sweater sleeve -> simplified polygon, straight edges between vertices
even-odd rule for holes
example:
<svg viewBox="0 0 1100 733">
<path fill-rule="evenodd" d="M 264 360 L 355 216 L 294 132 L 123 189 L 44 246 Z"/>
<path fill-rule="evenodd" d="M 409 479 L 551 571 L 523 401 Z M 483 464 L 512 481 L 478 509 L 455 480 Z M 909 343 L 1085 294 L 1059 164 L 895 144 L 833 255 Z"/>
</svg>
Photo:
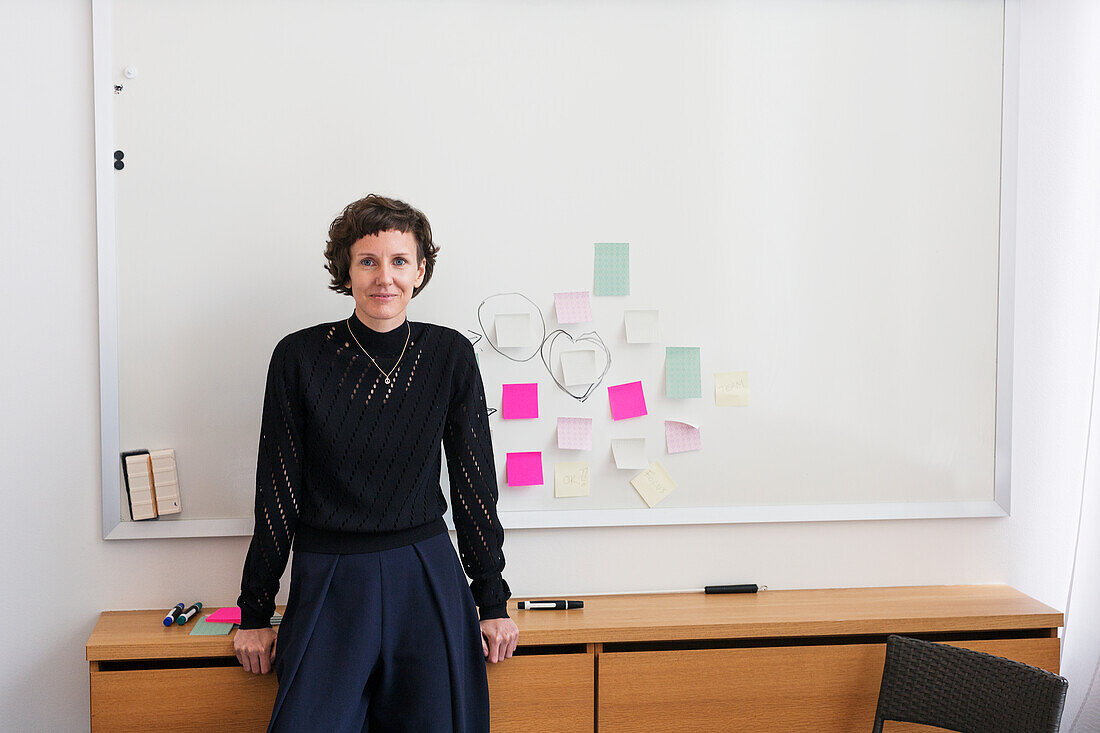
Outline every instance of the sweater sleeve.
<svg viewBox="0 0 1100 733">
<path fill-rule="evenodd" d="M 299 500 L 302 490 L 302 415 L 297 388 L 297 363 L 288 336 L 276 346 L 269 365 L 262 413 L 261 430 L 257 460 L 254 531 L 245 560 L 238 606 L 241 610 L 241 629 L 268 628 L 275 609 L 275 598 L 288 560 L 299 512 Z"/>
<path fill-rule="evenodd" d="M 460 338 L 443 441 L 446 450 L 453 519 L 457 530 L 459 552 L 465 572 L 472 580 L 471 589 L 481 619 L 507 618 L 506 601 L 512 594 L 502 575 L 505 561 L 502 549 L 504 534 L 496 509 L 498 494 L 494 461 L 484 389 L 472 346 L 466 338 Z"/>
</svg>

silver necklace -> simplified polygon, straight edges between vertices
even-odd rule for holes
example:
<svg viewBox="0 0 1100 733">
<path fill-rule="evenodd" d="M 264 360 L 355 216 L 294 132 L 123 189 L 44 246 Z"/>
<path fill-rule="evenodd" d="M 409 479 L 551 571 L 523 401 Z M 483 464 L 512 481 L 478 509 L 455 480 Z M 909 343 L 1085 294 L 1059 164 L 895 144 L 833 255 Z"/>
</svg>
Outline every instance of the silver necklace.
<svg viewBox="0 0 1100 733">
<path fill-rule="evenodd" d="M 400 355 L 393 368 L 388 373 L 383 370 L 357 339 L 350 325 L 350 316 L 346 323 L 350 334 L 360 348 L 374 364 L 382 374 L 386 385 L 391 384 L 391 376 L 396 369 L 403 357 L 411 336 L 411 325 L 406 318 L 408 332 L 405 344 Z"/>
</svg>

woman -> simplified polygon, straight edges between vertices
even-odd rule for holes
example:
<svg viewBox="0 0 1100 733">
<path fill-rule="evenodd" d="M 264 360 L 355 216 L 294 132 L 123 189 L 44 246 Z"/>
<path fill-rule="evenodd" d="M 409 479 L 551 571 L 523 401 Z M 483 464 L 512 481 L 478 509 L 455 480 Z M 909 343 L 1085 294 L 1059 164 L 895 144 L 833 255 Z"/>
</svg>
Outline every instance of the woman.
<svg viewBox="0 0 1100 733">
<path fill-rule="evenodd" d="M 279 685 L 268 731 L 488 730 L 488 694 L 484 664 L 513 656 L 519 631 L 505 610 L 510 591 L 503 577 L 503 530 L 496 514 L 496 477 L 483 386 L 470 341 L 454 329 L 406 319 L 406 306 L 431 280 L 437 251 L 426 216 L 403 202 L 372 195 L 350 204 L 331 224 L 326 255 L 332 290 L 353 296 L 356 305 L 350 318 L 293 332 L 275 346 L 268 373 L 259 446 L 254 532 L 245 562 L 239 604 L 243 619 L 234 639 L 235 654 L 245 669 L 256 674 L 275 670 Z M 446 452 L 452 509 L 462 561 L 460 566 L 441 519 L 447 505 L 440 487 L 441 443 Z M 276 592 L 293 543 L 294 550 L 288 604 L 277 636 L 270 626 Z"/>
</svg>

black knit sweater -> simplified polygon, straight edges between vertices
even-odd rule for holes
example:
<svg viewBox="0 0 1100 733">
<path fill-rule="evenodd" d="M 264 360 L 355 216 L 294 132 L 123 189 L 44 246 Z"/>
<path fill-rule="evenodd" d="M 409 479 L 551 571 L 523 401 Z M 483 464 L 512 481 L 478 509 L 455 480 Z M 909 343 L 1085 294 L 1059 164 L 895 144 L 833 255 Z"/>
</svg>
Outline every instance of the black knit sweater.
<svg viewBox="0 0 1100 733">
<path fill-rule="evenodd" d="M 452 511 L 462 561 L 481 619 L 506 617 L 505 602 L 511 593 L 503 577 L 503 530 L 496 513 L 497 483 L 483 385 L 470 341 L 454 329 L 428 323 L 407 322 L 384 334 L 368 328 L 353 314 L 348 321 L 321 324 L 288 335 L 275 346 L 268 372 L 258 453 L 254 532 L 245 561 L 239 602 L 243 629 L 269 627 L 276 595 L 291 549 L 335 553 L 371 552 L 406 545 L 447 530 L 442 518 L 447 506 L 440 484 L 441 446 L 446 450 Z M 389 386 L 379 369 L 392 370 Z"/>
</svg>

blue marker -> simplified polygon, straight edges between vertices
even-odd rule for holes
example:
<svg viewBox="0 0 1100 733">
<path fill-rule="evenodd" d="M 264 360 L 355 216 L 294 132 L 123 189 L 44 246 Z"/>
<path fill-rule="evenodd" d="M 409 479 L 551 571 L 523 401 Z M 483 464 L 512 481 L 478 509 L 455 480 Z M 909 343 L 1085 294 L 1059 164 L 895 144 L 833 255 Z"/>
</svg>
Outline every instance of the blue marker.
<svg viewBox="0 0 1100 733">
<path fill-rule="evenodd" d="M 203 605 L 201 602 L 197 602 L 189 607 L 179 615 L 176 621 L 181 626 L 185 624 L 201 610 Z"/>
<path fill-rule="evenodd" d="M 184 610 L 185 607 L 183 602 L 180 602 L 167 614 L 163 621 L 164 627 L 172 626 L 178 617 Z"/>
</svg>

